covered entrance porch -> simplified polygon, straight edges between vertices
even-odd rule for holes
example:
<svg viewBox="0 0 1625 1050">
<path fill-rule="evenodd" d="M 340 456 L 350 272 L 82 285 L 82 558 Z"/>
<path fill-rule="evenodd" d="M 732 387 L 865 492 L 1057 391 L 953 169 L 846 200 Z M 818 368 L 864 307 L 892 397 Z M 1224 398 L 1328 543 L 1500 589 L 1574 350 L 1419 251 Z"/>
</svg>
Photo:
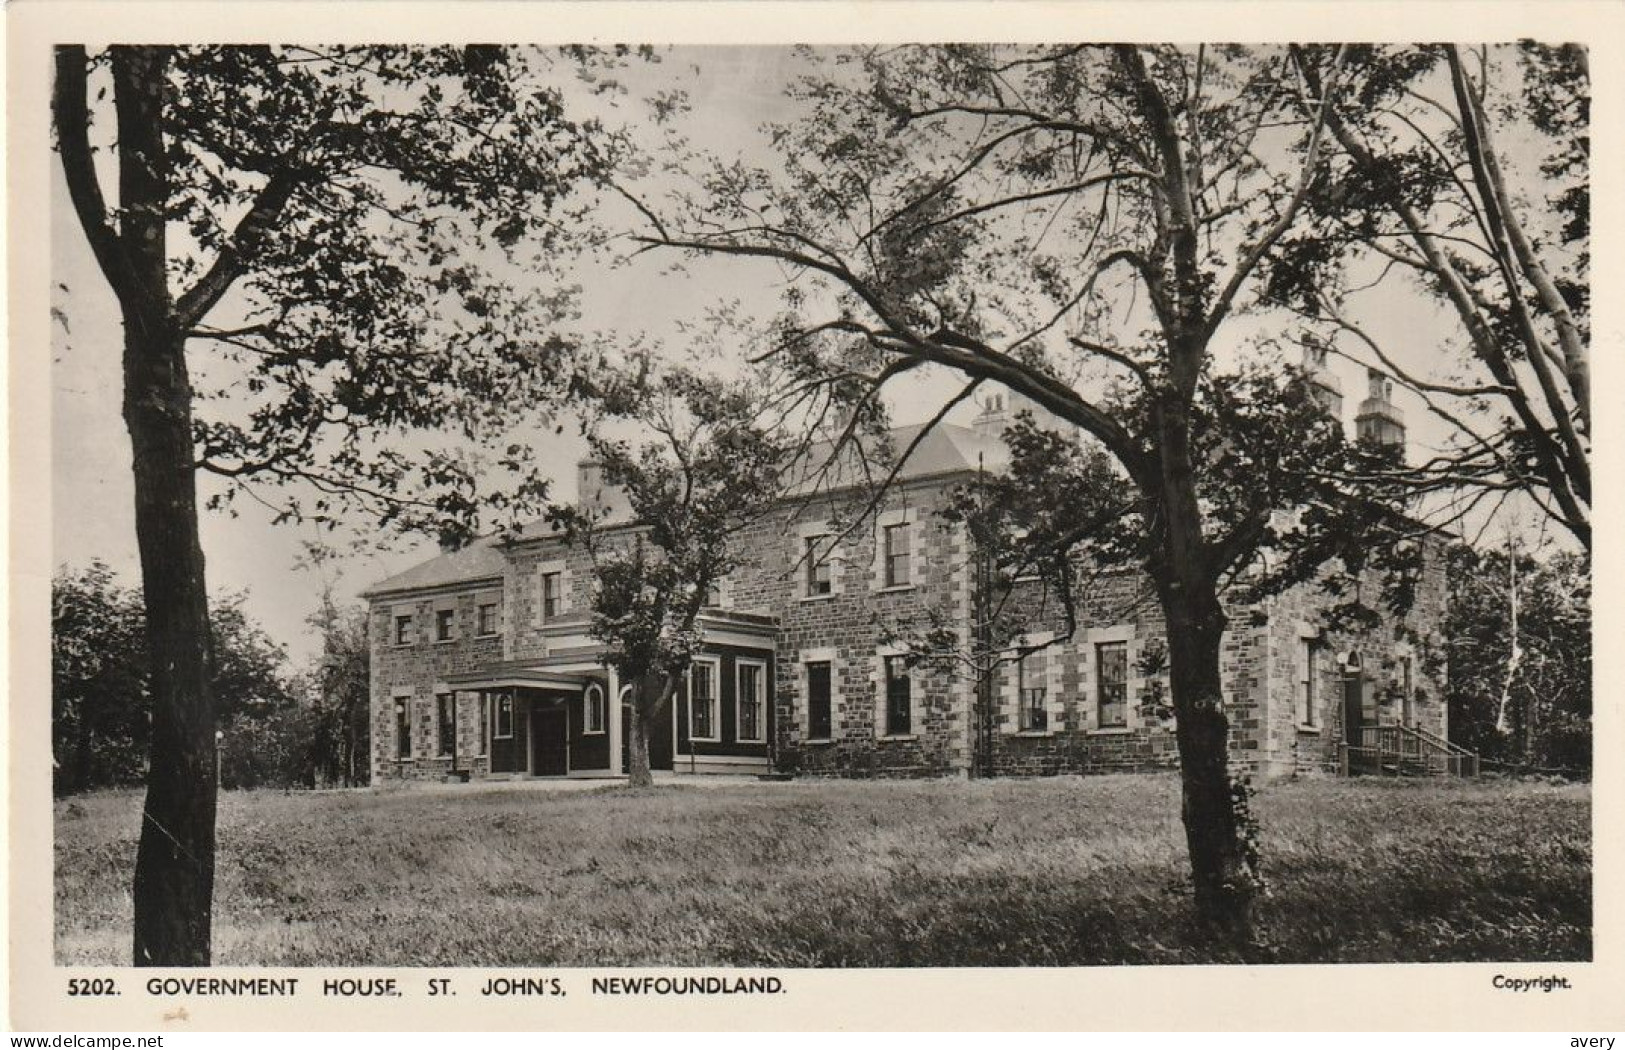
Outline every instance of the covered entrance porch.
<svg viewBox="0 0 1625 1050">
<path fill-rule="evenodd" d="M 620 726 L 608 716 L 609 674 L 601 668 L 570 670 L 540 667 L 534 665 L 504 666 L 456 676 L 448 681 L 461 693 L 475 693 L 481 716 L 482 751 L 487 757 L 486 768 L 474 772 L 494 777 L 595 778 L 620 775 Z"/>
</svg>

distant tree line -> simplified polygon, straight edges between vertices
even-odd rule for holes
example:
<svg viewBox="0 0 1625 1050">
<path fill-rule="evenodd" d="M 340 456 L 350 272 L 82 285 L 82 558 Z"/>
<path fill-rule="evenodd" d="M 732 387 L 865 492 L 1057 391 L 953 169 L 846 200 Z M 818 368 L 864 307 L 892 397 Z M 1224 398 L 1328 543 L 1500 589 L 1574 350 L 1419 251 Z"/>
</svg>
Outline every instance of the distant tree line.
<svg viewBox="0 0 1625 1050">
<path fill-rule="evenodd" d="M 221 786 L 228 788 L 337 786 L 367 783 L 367 668 L 366 619 L 360 610 L 340 611 L 329 604 L 311 621 L 323 634 L 323 651 L 313 668 L 296 674 L 285 649 L 246 613 L 244 593 L 216 595 L 210 604 L 212 664 L 211 679 L 217 698 Z M 57 796 L 143 783 L 149 755 L 152 707 L 143 604 L 139 590 L 124 586 L 109 565 L 95 560 L 83 569 L 61 568 L 53 578 L 52 709 L 53 787 Z"/>
</svg>

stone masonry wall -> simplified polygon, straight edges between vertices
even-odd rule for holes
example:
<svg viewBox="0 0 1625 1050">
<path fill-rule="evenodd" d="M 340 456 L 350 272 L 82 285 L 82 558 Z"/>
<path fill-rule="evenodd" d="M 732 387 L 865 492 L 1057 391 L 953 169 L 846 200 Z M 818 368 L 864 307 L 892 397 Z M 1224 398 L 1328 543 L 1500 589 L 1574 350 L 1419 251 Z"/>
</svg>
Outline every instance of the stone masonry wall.
<svg viewBox="0 0 1625 1050">
<path fill-rule="evenodd" d="M 438 755 L 436 693 L 446 691 L 445 676 L 473 670 L 502 658 L 502 588 L 493 581 L 393 598 L 386 596 L 374 600 L 370 611 L 372 752 L 374 780 L 439 778 L 452 768 L 452 759 Z M 462 692 L 457 699 L 457 751 L 459 768 L 485 773 L 487 766 L 478 693 Z M 395 701 L 399 698 L 409 705 L 411 724 L 411 758 L 403 761 L 397 757 Z M 491 602 L 498 604 L 498 631 L 489 635 L 477 635 L 477 606 Z M 453 637 L 450 642 L 435 640 L 435 613 L 443 608 L 453 610 Z M 412 615 L 409 643 L 400 645 L 395 642 L 396 615 Z"/>
<path fill-rule="evenodd" d="M 1021 730 L 1013 664 L 999 668 L 991 684 L 992 724 L 984 740 L 973 675 L 934 664 L 912 668 L 912 728 L 905 737 L 886 736 L 881 656 L 889 642 L 935 624 L 955 630 L 963 651 L 971 647 L 972 575 L 964 531 L 939 517 L 952 479 L 901 485 L 875 513 L 848 529 L 862 502 L 829 498 L 764 518 L 737 540 L 739 567 L 723 584 L 724 608 L 774 616 L 778 622 L 773 753 L 777 766 L 810 775 L 908 777 L 968 774 L 982 753 L 996 775 L 1023 776 L 1173 768 L 1178 763 L 1172 721 L 1141 708 L 1157 687 L 1167 697 L 1166 674 L 1148 678 L 1139 667 L 1143 653 L 1167 639 L 1161 614 L 1141 575 L 1131 572 L 1102 575 L 1082 597 L 1076 634 L 1044 651 L 1048 716 L 1043 730 Z M 1336 770 L 1342 739 L 1342 673 L 1336 657 L 1357 650 L 1364 664 L 1369 722 L 1397 722 L 1404 711 L 1396 689 L 1408 654 L 1413 680 L 1412 722 L 1444 737 L 1447 727 L 1437 656 L 1446 595 L 1441 542 L 1432 542 L 1426 575 L 1411 614 L 1355 636 L 1326 629 L 1322 614 L 1330 600 L 1316 584 L 1304 585 L 1254 607 L 1227 600 L 1221 668 L 1235 765 L 1263 779 Z M 451 763 L 434 752 L 435 690 L 445 675 L 501 660 L 546 656 L 550 637 L 585 633 L 592 577 L 587 553 L 546 537 L 511 547 L 503 578 L 373 602 L 373 746 L 376 770 L 384 776 L 439 777 Z M 1124 642 L 1129 665 L 1126 726 L 1099 725 L 1099 645 Z M 828 741 L 808 740 L 806 663 L 827 660 L 832 668 L 832 727 Z M 1031 635 L 1064 630 L 1055 603 L 1030 584 L 1021 584 L 1006 606 Z M 909 524 L 911 574 L 907 586 L 885 588 L 879 546 L 884 524 Z M 832 594 L 809 594 L 804 554 L 808 537 L 841 535 L 829 559 Z M 1304 638 L 1318 637 L 1323 645 L 1314 724 L 1299 724 Z M 479 709 L 467 693 L 459 707 L 461 764 L 483 773 L 484 759 L 468 759 L 479 734 Z M 412 703 L 412 761 L 395 760 L 394 698 Z M 540 617 L 542 571 L 561 571 L 564 603 L 552 621 Z M 501 609 L 497 633 L 475 638 L 475 609 L 496 594 Z M 433 641 L 434 612 L 454 608 L 456 632 L 451 642 Z M 393 645 L 395 612 L 413 614 L 413 643 Z"/>
</svg>

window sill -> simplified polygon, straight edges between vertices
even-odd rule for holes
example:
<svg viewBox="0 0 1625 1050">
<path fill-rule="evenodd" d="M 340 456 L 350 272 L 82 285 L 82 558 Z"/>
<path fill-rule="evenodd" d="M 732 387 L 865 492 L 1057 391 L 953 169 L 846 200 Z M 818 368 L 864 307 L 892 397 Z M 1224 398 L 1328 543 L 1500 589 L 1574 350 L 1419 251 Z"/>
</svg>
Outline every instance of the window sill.
<svg viewBox="0 0 1625 1050">
<path fill-rule="evenodd" d="M 747 739 L 749 738 L 739 738 L 734 741 L 739 745 L 760 746 L 764 746 L 767 742 L 765 738 Z"/>
<path fill-rule="evenodd" d="M 606 730 L 600 729 L 599 730 L 583 729 L 582 734 L 583 737 L 598 737 L 606 735 Z"/>
<path fill-rule="evenodd" d="M 498 632 L 493 631 L 491 632 L 485 632 L 477 633 L 474 637 L 477 639 L 485 639 L 498 637 Z"/>
<path fill-rule="evenodd" d="M 1120 727 L 1110 727 L 1088 729 L 1086 735 L 1091 736 L 1119 736 L 1131 734 L 1134 730 L 1129 727 L 1124 726 Z"/>
<path fill-rule="evenodd" d="M 1029 729 L 1025 730 L 1018 730 L 1014 735 L 1021 738 L 1042 738 L 1053 737 L 1057 731 L 1052 729 Z"/>
<path fill-rule="evenodd" d="M 723 740 L 719 737 L 697 737 L 691 735 L 688 739 L 691 744 L 720 744 Z"/>
<path fill-rule="evenodd" d="M 415 647 L 416 643 L 411 642 L 402 643 L 398 642 L 392 644 L 391 649 L 409 649 Z"/>
<path fill-rule="evenodd" d="M 828 746 L 834 743 L 833 738 L 817 738 L 815 739 L 808 739 L 803 741 L 803 746 Z"/>
<path fill-rule="evenodd" d="M 902 593 L 915 590 L 917 585 L 913 583 L 904 583 L 880 587 L 873 593 L 880 594 L 891 594 Z"/>
<path fill-rule="evenodd" d="M 1320 727 L 1311 725 L 1299 724 L 1296 728 L 1300 734 L 1320 735 L 1322 731 Z"/>
<path fill-rule="evenodd" d="M 882 742 L 900 742 L 917 741 L 919 738 L 918 734 L 888 734 L 880 736 L 878 740 Z"/>
<path fill-rule="evenodd" d="M 833 600 L 837 595 L 833 592 L 829 593 L 802 595 L 799 600 L 804 603 L 827 601 Z"/>
<path fill-rule="evenodd" d="M 445 645 L 449 645 L 454 643 L 458 640 L 455 638 L 447 638 L 445 639 L 436 639 L 434 644 L 438 646 Z"/>
</svg>

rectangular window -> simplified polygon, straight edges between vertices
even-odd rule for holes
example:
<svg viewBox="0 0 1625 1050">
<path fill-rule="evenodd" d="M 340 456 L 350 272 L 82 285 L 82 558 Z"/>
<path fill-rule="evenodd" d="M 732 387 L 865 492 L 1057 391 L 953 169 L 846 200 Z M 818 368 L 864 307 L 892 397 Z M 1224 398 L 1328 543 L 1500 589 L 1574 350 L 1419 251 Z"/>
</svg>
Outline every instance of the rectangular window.
<svg viewBox="0 0 1625 1050">
<path fill-rule="evenodd" d="M 1402 707 L 1401 718 L 1401 724 L 1409 726 L 1414 724 L 1413 659 L 1410 655 L 1401 657 L 1401 703 Z"/>
<path fill-rule="evenodd" d="M 1047 653 L 1035 652 L 1024 655 L 1017 663 L 1017 668 L 1020 730 L 1026 732 L 1041 732 L 1047 730 Z"/>
<path fill-rule="evenodd" d="M 887 526 L 883 530 L 885 564 L 884 573 L 884 586 L 889 587 L 904 586 L 910 583 L 910 539 L 909 526 L 906 522 Z"/>
<path fill-rule="evenodd" d="M 511 693 L 502 692 L 495 695 L 494 700 L 495 711 L 494 720 L 494 739 L 511 739 L 513 735 L 513 698 Z"/>
<path fill-rule="evenodd" d="M 438 755 L 442 757 L 452 756 L 455 746 L 455 694 L 437 694 L 437 729 Z"/>
<path fill-rule="evenodd" d="M 723 604 L 722 584 L 720 580 L 714 580 L 707 586 L 703 603 L 704 607 L 708 609 L 714 609 L 721 608 Z"/>
<path fill-rule="evenodd" d="M 412 616 L 408 614 L 394 616 L 394 643 L 399 646 L 410 645 L 412 641 Z"/>
<path fill-rule="evenodd" d="M 697 740 L 713 740 L 717 738 L 715 718 L 716 694 L 715 667 L 709 663 L 696 663 L 691 667 L 690 684 L 690 738 Z"/>
<path fill-rule="evenodd" d="M 560 614 L 562 598 L 562 572 L 549 572 L 542 575 L 542 613 L 544 620 L 556 619 Z"/>
<path fill-rule="evenodd" d="M 396 744 L 397 758 L 401 760 L 409 760 L 412 756 L 410 713 L 410 701 L 405 699 L 400 699 L 395 702 L 396 724 Z"/>
<path fill-rule="evenodd" d="M 1128 683 L 1127 642 L 1099 643 L 1096 647 L 1098 674 L 1098 725 L 1102 728 L 1119 728 L 1127 726 L 1127 699 Z"/>
<path fill-rule="evenodd" d="M 584 698 L 585 714 L 585 734 L 602 734 L 605 729 L 605 699 L 603 689 L 598 684 L 590 684 L 586 689 Z"/>
<path fill-rule="evenodd" d="M 832 576 L 831 565 L 828 557 L 830 536 L 826 535 L 809 537 L 805 540 L 806 586 L 808 596 L 827 595 L 832 593 Z"/>
<path fill-rule="evenodd" d="M 494 603 L 486 603 L 478 605 L 477 632 L 480 636 L 488 636 L 497 633 L 497 615 L 498 605 Z"/>
<path fill-rule="evenodd" d="M 1320 672 L 1320 661 L 1321 641 L 1315 638 L 1301 639 L 1301 651 L 1300 655 L 1301 675 L 1298 685 L 1298 723 L 1306 727 L 1316 726 Z"/>
<path fill-rule="evenodd" d="M 827 740 L 832 738 L 832 715 L 831 664 L 827 662 L 811 662 L 805 665 L 806 669 L 808 696 L 808 737 L 813 740 Z"/>
<path fill-rule="evenodd" d="M 736 666 L 737 740 L 744 742 L 761 742 L 765 740 L 764 722 L 763 689 L 765 664 L 740 660 Z"/>
<path fill-rule="evenodd" d="M 453 639 L 455 611 L 451 609 L 442 609 L 435 612 L 435 623 L 436 641 L 445 642 Z"/>
<path fill-rule="evenodd" d="M 907 665 L 901 656 L 886 656 L 884 662 L 886 697 L 885 730 L 888 736 L 899 736 L 908 735 L 912 732 L 911 681 Z"/>
</svg>

